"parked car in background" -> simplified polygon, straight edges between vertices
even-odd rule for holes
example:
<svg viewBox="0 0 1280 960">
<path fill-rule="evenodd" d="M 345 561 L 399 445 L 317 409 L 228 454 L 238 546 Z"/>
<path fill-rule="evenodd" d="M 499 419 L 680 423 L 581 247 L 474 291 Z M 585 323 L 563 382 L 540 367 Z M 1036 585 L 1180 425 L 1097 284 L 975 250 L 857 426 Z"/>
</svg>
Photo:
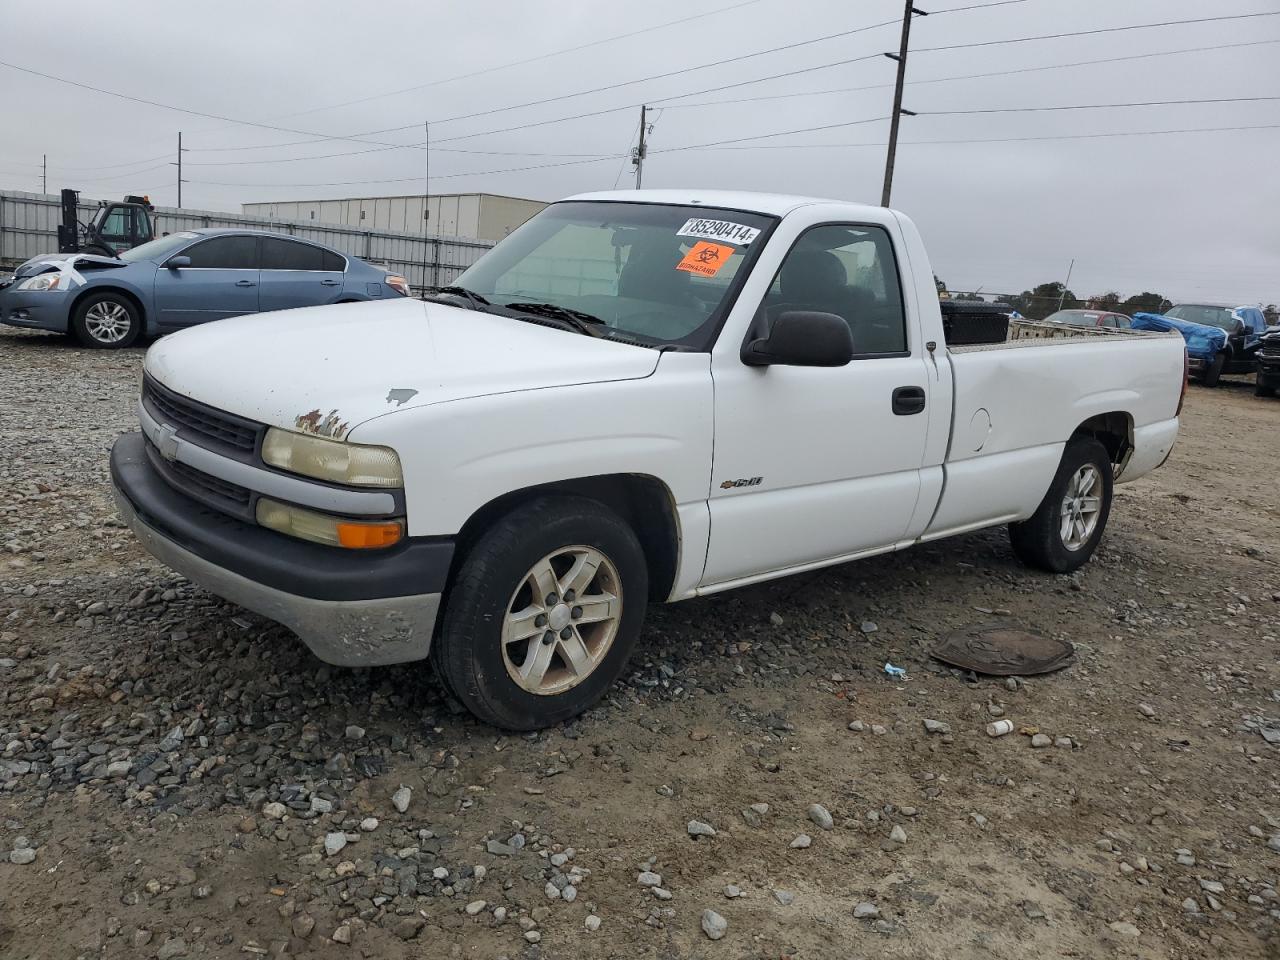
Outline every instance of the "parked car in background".
<svg viewBox="0 0 1280 960">
<path fill-rule="evenodd" d="M 152 336 L 223 318 L 292 308 L 403 297 L 409 294 L 406 278 L 321 245 L 279 234 L 245 230 L 201 229 L 167 235 L 111 257 L 86 254 L 47 254 L 21 264 L 7 283 L 0 283 L 0 322 L 14 326 L 72 334 L 89 347 L 118 348 L 129 346 L 141 336 Z"/>
<path fill-rule="evenodd" d="M 1190 361 L 1191 374 L 1199 376 L 1205 386 L 1215 386 L 1222 374 L 1245 374 L 1254 372 L 1263 334 L 1268 326 L 1262 310 L 1255 306 L 1234 306 L 1207 304 L 1180 304 L 1165 312 L 1165 316 L 1202 325 L 1217 327 L 1227 333 L 1226 345 L 1212 358 L 1204 359 L 1191 356 Z"/>
<path fill-rule="evenodd" d="M 1045 318 L 1047 322 L 1061 323 L 1075 326 L 1111 328 L 1116 329 L 1130 329 L 1132 325 L 1129 315 L 1108 311 L 1076 309 L 1058 311 Z"/>
<path fill-rule="evenodd" d="M 1262 397 L 1274 397 L 1280 385 L 1280 325 L 1268 328 L 1262 340 L 1262 344 L 1258 353 L 1255 395 Z"/>
</svg>

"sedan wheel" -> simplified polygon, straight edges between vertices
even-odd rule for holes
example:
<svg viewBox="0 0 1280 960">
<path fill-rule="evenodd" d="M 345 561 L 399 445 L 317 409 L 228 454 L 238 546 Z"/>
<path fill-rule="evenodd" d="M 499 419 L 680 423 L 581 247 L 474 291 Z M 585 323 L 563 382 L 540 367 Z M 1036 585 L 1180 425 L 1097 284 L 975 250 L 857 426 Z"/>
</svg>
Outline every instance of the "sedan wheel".
<svg viewBox="0 0 1280 960">
<path fill-rule="evenodd" d="M 141 330 L 140 318 L 136 307 L 121 295 L 109 292 L 88 297 L 77 305 L 72 320 L 72 330 L 84 346 L 108 349 L 124 348 L 136 340 Z"/>
</svg>

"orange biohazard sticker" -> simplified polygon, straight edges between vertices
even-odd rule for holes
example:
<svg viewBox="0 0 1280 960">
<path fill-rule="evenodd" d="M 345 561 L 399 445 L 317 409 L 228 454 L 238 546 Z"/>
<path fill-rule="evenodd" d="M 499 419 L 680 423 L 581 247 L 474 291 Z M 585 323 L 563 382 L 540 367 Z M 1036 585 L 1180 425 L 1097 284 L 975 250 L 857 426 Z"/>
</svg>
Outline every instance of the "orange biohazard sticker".
<svg viewBox="0 0 1280 960">
<path fill-rule="evenodd" d="M 734 247 L 705 241 L 701 241 L 694 245 L 677 265 L 675 269 L 713 278 L 720 270 L 735 251 Z"/>
</svg>

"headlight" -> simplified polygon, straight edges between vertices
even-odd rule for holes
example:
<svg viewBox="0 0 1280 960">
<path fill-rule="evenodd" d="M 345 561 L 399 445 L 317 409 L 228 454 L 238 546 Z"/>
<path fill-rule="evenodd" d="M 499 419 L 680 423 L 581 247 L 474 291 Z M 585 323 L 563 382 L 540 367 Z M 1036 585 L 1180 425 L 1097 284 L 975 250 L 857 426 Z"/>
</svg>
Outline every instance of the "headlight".
<svg viewBox="0 0 1280 960">
<path fill-rule="evenodd" d="M 262 455 L 265 462 L 283 470 L 331 482 L 357 486 L 398 487 L 403 485 L 401 466 L 396 451 L 386 447 L 348 443 L 272 428 L 267 431 L 263 444 Z"/>
<path fill-rule="evenodd" d="M 60 282 L 63 276 L 59 273 L 46 273 L 25 280 L 18 284 L 17 289 L 24 291 L 52 291 L 60 288 Z"/>
<path fill-rule="evenodd" d="M 405 277 L 398 275 L 388 274 L 384 279 L 385 284 L 405 296 L 411 296 L 411 291 L 408 283 Z"/>
<path fill-rule="evenodd" d="M 260 525 L 297 538 L 327 545 L 356 549 L 382 548 L 396 544 L 403 535 L 403 525 L 398 521 L 360 522 L 347 520 L 293 507 L 261 497 L 256 508 L 256 518 Z"/>
</svg>

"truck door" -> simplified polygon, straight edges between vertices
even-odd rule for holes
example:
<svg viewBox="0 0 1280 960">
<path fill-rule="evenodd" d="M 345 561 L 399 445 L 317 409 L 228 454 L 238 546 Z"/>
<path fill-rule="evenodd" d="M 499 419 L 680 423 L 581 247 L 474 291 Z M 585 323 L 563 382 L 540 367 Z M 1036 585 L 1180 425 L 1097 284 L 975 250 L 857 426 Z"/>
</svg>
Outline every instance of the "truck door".
<svg viewBox="0 0 1280 960">
<path fill-rule="evenodd" d="M 918 328 L 909 324 L 893 240 L 884 226 L 829 222 L 804 230 L 791 245 L 755 313 L 752 335 L 760 336 L 776 316 L 793 309 L 837 313 L 850 325 L 856 358 L 845 367 L 747 366 L 739 358 L 740 342 L 717 344 L 712 363 L 715 394 L 714 466 L 710 492 L 710 543 L 702 585 L 707 586 L 891 546 L 907 537 L 920 495 L 930 416 L 927 410 L 932 382 Z"/>
</svg>

